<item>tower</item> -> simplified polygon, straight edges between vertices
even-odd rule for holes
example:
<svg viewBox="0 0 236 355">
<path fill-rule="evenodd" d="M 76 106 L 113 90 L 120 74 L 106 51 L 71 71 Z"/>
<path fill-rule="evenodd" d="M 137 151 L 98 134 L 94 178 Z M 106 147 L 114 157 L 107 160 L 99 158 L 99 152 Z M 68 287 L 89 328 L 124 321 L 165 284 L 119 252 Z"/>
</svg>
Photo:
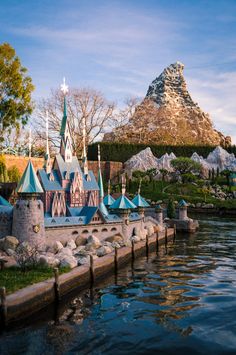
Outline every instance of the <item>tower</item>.
<svg viewBox="0 0 236 355">
<path fill-rule="evenodd" d="M 122 193 L 120 197 L 110 206 L 110 209 L 118 214 L 119 214 L 123 221 L 122 227 L 122 231 L 123 235 L 126 240 L 128 239 L 129 235 L 128 236 L 129 230 L 128 226 L 129 224 L 129 220 L 130 210 L 135 209 L 136 209 L 137 206 L 125 196 L 126 188 L 126 181 L 124 173 L 122 176 Z"/>
<path fill-rule="evenodd" d="M 16 191 L 19 197 L 13 209 L 13 215 L 12 234 L 21 242 L 26 241 L 33 245 L 40 245 L 45 244 L 44 212 L 43 204 L 39 197 L 43 192 L 43 190 L 38 179 L 33 167 L 31 160 L 29 160 L 27 167 L 17 187 Z"/>
<path fill-rule="evenodd" d="M 179 209 L 179 220 L 187 220 L 189 219 L 187 215 L 187 207 L 188 205 L 185 200 L 181 200 L 178 205 Z"/>
<path fill-rule="evenodd" d="M 142 197 L 140 193 L 141 191 L 141 185 L 142 181 L 140 178 L 139 189 L 138 187 L 138 192 L 135 197 L 134 197 L 132 201 L 137 207 L 139 213 L 142 218 L 144 218 L 145 213 L 145 209 L 149 207 L 150 207 L 149 203 Z"/>
<path fill-rule="evenodd" d="M 48 110 L 46 113 L 46 149 L 45 160 L 44 167 L 47 174 L 50 174 L 51 172 L 50 154 L 49 150 L 48 129 Z"/>
<path fill-rule="evenodd" d="M 83 162 L 83 168 L 85 177 L 87 180 L 89 176 L 88 173 L 88 163 L 87 159 L 86 144 L 86 122 L 84 117 L 83 122 L 83 160 L 82 158 Z"/>
<path fill-rule="evenodd" d="M 68 87 L 65 82 L 65 77 L 61 86 L 61 90 L 64 96 L 64 102 L 63 117 L 60 132 L 61 138 L 60 153 L 66 163 L 71 163 L 73 154 L 72 149 L 72 144 L 71 133 L 69 123 L 67 117 L 67 110 L 66 95 L 68 92 Z"/>
<path fill-rule="evenodd" d="M 108 214 L 107 208 L 106 207 L 103 201 L 104 197 L 103 179 L 102 179 L 100 155 L 100 146 L 98 143 L 98 177 L 99 195 L 99 208 L 103 215 L 107 216 Z"/>
</svg>

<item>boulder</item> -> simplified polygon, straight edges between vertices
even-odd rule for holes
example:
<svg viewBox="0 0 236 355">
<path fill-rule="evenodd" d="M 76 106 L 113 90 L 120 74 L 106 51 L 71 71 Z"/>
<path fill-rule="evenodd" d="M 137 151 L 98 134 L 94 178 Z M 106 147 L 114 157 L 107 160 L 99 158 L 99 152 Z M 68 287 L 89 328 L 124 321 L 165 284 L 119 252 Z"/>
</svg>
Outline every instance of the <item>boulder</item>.
<svg viewBox="0 0 236 355">
<path fill-rule="evenodd" d="M 119 243 L 114 241 L 111 245 L 112 245 L 112 248 L 120 248 L 121 247 Z"/>
<path fill-rule="evenodd" d="M 130 241 L 134 241 L 134 243 L 136 243 L 140 241 L 140 237 L 135 235 L 131 237 L 130 236 Z"/>
<path fill-rule="evenodd" d="M 64 248 L 62 243 L 59 241 L 57 241 L 47 249 L 47 251 L 52 253 L 55 254 L 59 252 Z"/>
<path fill-rule="evenodd" d="M 39 264 L 43 266 L 53 267 L 57 267 L 60 263 L 60 260 L 54 257 L 46 255 L 40 255 L 39 258 Z"/>
<path fill-rule="evenodd" d="M 76 267 L 78 263 L 76 258 L 73 256 L 71 256 L 67 255 L 66 257 L 65 255 L 63 259 L 61 259 L 60 264 L 61 267 L 70 267 L 71 269 Z"/>
<path fill-rule="evenodd" d="M 101 257 L 108 254 L 112 252 L 112 249 L 110 247 L 106 246 L 103 246 L 99 248 L 99 250 L 98 248 L 96 252 L 98 257 Z"/>
<path fill-rule="evenodd" d="M 59 253 L 57 254 L 56 254 L 58 259 L 61 260 L 65 257 L 68 256 L 73 256 L 73 254 L 72 249 L 66 247 L 62 249 L 61 249 Z"/>
<path fill-rule="evenodd" d="M 74 240 L 72 239 L 68 241 L 66 245 L 66 247 L 71 249 L 72 250 L 76 249 L 77 246 Z"/>
<path fill-rule="evenodd" d="M 148 226 L 147 230 L 148 232 L 148 236 L 152 236 L 154 232 L 154 230 L 153 226 Z"/>
<path fill-rule="evenodd" d="M 9 256 L 14 256 L 15 252 L 15 251 L 9 248 L 9 249 L 6 250 L 6 254 Z"/>
<path fill-rule="evenodd" d="M 88 255 L 84 256 L 79 256 L 81 257 L 77 258 L 77 261 L 78 265 L 83 265 L 90 264 L 90 256 Z"/>
<path fill-rule="evenodd" d="M 85 245 L 87 241 L 87 237 L 83 235 L 80 235 L 79 237 L 78 235 L 75 241 L 77 247 L 82 246 L 84 246 Z"/>
<path fill-rule="evenodd" d="M 114 242 L 118 242 L 118 243 L 122 241 L 123 241 L 123 237 L 119 234 L 116 235 L 107 237 L 106 239 L 105 237 L 105 241 L 112 242 L 110 243 Z"/>
<path fill-rule="evenodd" d="M 10 249 L 15 250 L 19 244 L 19 243 L 18 239 L 13 236 L 8 236 L 4 238 L 4 250 Z"/>
<path fill-rule="evenodd" d="M 96 249 L 100 247 L 102 246 L 100 245 L 102 245 L 100 240 L 96 237 L 94 235 L 90 235 L 87 240 L 87 244 L 91 245 L 92 246 Z"/>
</svg>

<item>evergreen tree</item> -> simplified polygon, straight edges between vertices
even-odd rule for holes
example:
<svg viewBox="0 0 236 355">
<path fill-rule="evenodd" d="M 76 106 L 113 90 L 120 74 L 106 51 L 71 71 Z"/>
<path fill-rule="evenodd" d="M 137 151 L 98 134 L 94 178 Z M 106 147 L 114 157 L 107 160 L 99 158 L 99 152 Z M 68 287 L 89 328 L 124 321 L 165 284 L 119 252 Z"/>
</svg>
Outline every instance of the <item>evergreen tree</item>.
<svg viewBox="0 0 236 355">
<path fill-rule="evenodd" d="M 168 201 L 167 208 L 167 217 L 171 219 L 175 218 L 176 214 L 176 212 L 174 202 L 172 198 L 171 197 Z"/>
</svg>

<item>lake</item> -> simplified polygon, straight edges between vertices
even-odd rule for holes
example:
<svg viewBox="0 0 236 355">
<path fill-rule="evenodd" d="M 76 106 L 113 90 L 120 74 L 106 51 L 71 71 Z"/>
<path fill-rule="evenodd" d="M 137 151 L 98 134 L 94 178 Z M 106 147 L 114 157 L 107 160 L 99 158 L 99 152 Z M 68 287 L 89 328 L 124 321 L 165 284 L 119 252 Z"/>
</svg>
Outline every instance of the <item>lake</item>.
<svg viewBox="0 0 236 355">
<path fill-rule="evenodd" d="M 148 258 L 142 257 L 119 271 L 117 277 L 111 276 L 92 290 L 88 290 L 78 295 L 74 294 L 52 319 L 50 312 L 40 320 L 36 318 L 33 325 L 21 327 L 11 331 L 5 331 L 0 338 L 0 354 L 150 354 L 154 353 L 165 354 L 236 354 L 236 219 L 201 216 L 199 230 L 195 235 L 178 234 L 175 241 L 168 244 L 168 248 L 161 246 L 158 252 L 150 254 Z"/>
</svg>

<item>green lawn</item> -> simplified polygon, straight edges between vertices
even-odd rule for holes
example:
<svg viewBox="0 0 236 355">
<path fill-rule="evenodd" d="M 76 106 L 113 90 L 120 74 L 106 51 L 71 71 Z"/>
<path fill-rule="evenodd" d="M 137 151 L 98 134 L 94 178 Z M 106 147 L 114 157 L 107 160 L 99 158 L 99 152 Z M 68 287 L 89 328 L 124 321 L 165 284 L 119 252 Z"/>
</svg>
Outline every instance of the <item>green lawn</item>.
<svg viewBox="0 0 236 355">
<path fill-rule="evenodd" d="M 54 276 L 53 269 L 44 267 L 38 267 L 34 269 L 23 272 L 19 268 L 15 267 L 9 267 L 11 268 L 6 268 L 0 272 L 0 287 L 6 287 L 7 295 L 27 286 L 40 282 L 53 277 Z M 67 272 L 70 270 L 68 267 L 59 269 L 60 274 Z"/>
</svg>

